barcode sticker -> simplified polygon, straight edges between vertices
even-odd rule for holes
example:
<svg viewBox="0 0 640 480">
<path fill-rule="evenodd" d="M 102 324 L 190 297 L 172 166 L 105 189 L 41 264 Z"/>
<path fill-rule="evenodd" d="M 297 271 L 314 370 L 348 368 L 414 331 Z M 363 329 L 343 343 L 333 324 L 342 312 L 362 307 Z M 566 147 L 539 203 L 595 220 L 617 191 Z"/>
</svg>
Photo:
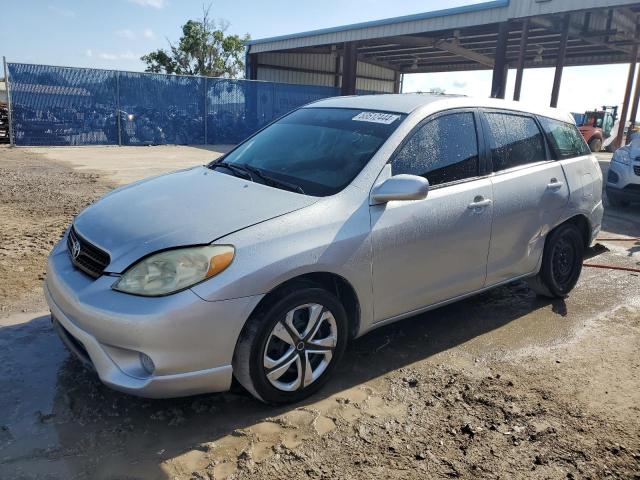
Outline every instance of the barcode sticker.
<svg viewBox="0 0 640 480">
<path fill-rule="evenodd" d="M 374 112 L 362 112 L 351 119 L 355 121 L 367 122 L 384 124 L 388 125 L 399 119 L 400 115 L 386 113 Z"/>
</svg>

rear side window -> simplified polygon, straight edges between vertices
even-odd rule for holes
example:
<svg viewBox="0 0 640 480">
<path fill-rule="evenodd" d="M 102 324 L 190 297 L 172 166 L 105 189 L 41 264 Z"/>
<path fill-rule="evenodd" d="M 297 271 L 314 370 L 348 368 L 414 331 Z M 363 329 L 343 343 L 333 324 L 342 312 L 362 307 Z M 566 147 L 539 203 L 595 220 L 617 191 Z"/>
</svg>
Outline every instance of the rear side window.
<svg viewBox="0 0 640 480">
<path fill-rule="evenodd" d="M 418 129 L 396 155 L 392 163 L 393 174 L 411 174 L 426 177 L 431 185 L 436 185 L 465 179 L 477 176 L 479 167 L 477 137 L 474 116 L 472 112 L 462 112 L 440 116 L 428 122 Z"/>
<path fill-rule="evenodd" d="M 590 154 L 590 150 L 576 126 L 572 124 L 544 117 L 539 117 L 541 123 L 558 158 L 563 159 L 571 158 Z"/>
<path fill-rule="evenodd" d="M 546 160 L 546 155 L 543 136 L 535 120 L 530 117 L 512 114 L 487 112 L 485 116 L 489 129 L 491 154 L 494 172 Z"/>
</svg>

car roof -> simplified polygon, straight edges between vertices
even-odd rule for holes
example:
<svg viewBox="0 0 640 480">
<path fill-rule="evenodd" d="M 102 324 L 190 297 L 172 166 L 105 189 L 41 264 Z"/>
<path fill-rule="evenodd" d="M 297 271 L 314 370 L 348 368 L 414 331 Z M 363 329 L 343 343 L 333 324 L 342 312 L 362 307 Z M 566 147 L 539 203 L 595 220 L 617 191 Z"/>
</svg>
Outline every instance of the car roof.
<svg viewBox="0 0 640 480">
<path fill-rule="evenodd" d="M 324 99 L 308 104 L 304 108 L 348 108 L 391 112 L 409 114 L 421 107 L 430 105 L 429 113 L 455 108 L 474 107 L 481 107 L 503 109 L 540 115 L 575 124 L 573 117 L 570 113 L 558 109 L 499 99 L 489 98 L 468 97 L 460 95 L 449 95 L 426 93 L 409 93 L 407 94 L 382 94 L 335 97 Z"/>
</svg>

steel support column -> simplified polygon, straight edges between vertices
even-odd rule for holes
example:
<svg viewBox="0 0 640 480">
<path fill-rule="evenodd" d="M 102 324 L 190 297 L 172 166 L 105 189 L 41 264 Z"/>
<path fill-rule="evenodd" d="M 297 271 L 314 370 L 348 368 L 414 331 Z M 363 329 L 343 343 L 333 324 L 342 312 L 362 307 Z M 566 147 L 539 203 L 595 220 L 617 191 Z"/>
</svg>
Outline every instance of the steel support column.
<svg viewBox="0 0 640 480">
<path fill-rule="evenodd" d="M 640 97 L 640 70 L 639 68 L 636 74 L 635 88 L 633 96 L 632 103 L 631 111 L 629 117 L 630 123 L 630 127 L 629 132 L 635 127 Z"/>
<path fill-rule="evenodd" d="M 394 73 L 394 93 L 400 93 L 401 80 L 401 76 L 400 72 L 396 71 Z"/>
<path fill-rule="evenodd" d="M 357 63 L 357 50 L 355 42 L 344 42 L 344 51 L 342 71 L 342 76 L 341 95 L 356 95 Z"/>
<path fill-rule="evenodd" d="M 3 56 L 3 65 L 5 86 L 7 94 L 7 102 L 8 124 L 9 129 L 8 129 L 10 145 L 15 147 L 15 140 L 13 128 L 12 115 L 12 108 L 11 91 L 9 79 L 8 74 L 8 70 L 7 66 L 6 57 Z"/>
<path fill-rule="evenodd" d="M 564 16 L 562 23 L 562 28 L 559 48 L 557 58 L 550 104 L 551 107 L 557 107 L 562 76 L 565 59 L 570 23 L 570 15 L 568 14 Z"/>
<path fill-rule="evenodd" d="M 518 101 L 520 100 L 521 89 L 522 85 L 523 73 L 525 61 L 526 48 L 528 39 L 529 27 L 529 19 L 524 19 L 522 27 L 522 33 L 519 48 L 518 60 L 516 74 L 515 85 L 514 89 L 513 100 Z"/>
<path fill-rule="evenodd" d="M 508 40 L 509 26 L 508 22 L 504 22 L 499 25 L 496 49 L 496 54 L 492 80 L 491 95 L 492 98 L 504 98 L 505 95 L 508 66 L 506 60 L 507 44 Z"/>
<path fill-rule="evenodd" d="M 636 67 L 636 63 L 638 58 L 638 46 L 636 43 L 632 49 L 631 62 L 629 66 L 627 81 L 621 114 L 620 114 L 618 131 L 614 143 L 614 148 L 618 148 L 622 145 L 629 106 Z"/>
<path fill-rule="evenodd" d="M 249 80 L 257 80 L 258 62 L 257 54 L 247 54 L 247 71 Z"/>
</svg>

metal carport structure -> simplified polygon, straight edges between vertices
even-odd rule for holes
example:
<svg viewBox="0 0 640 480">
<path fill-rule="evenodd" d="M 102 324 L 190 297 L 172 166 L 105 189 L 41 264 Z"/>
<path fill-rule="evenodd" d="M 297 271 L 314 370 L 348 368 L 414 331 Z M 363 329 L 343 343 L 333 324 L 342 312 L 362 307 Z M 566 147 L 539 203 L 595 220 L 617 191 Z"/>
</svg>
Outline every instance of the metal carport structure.
<svg viewBox="0 0 640 480">
<path fill-rule="evenodd" d="M 638 20 L 640 2 L 631 0 L 494 0 L 483 3 L 412 15 L 256 40 L 248 42 L 246 77 L 253 79 L 340 87 L 342 95 L 371 92 L 399 93 L 402 74 L 489 69 L 493 71 L 491 96 L 504 99 L 508 68 L 516 68 L 514 99 L 519 100 L 522 82 L 524 68 L 556 67 L 550 105 L 557 106 L 563 67 L 625 63 L 630 64 L 620 123 L 625 124 L 631 102 L 631 118 L 635 119 L 640 91 L 637 86 L 630 103 L 640 36 Z M 621 142 L 623 129 L 619 130 L 617 144 Z"/>
</svg>

